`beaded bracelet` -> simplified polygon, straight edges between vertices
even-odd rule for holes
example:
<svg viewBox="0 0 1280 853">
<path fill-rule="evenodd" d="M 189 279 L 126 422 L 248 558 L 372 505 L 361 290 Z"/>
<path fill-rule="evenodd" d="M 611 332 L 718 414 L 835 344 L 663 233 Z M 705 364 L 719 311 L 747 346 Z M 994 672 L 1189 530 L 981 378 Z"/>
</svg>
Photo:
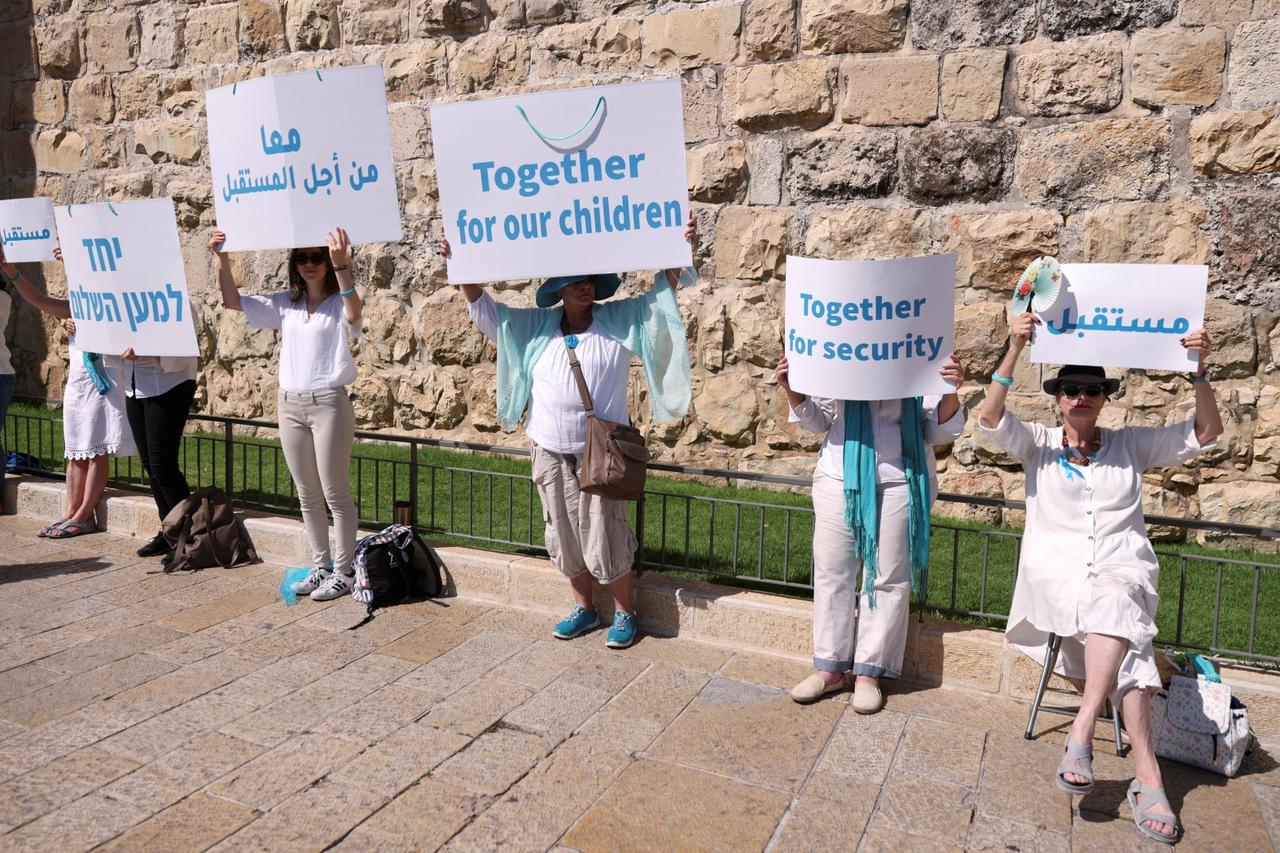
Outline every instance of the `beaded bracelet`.
<svg viewBox="0 0 1280 853">
<path fill-rule="evenodd" d="M 1011 386 L 1013 383 L 1013 378 L 1007 378 L 998 373 L 998 371 L 994 371 L 991 375 L 991 379 L 1007 387 Z"/>
</svg>

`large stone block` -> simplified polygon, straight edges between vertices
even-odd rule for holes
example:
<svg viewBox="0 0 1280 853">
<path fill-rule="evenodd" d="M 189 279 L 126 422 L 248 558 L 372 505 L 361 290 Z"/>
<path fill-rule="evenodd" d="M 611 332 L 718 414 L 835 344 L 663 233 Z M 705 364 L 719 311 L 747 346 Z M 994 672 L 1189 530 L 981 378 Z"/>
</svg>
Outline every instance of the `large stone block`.
<svg viewBox="0 0 1280 853">
<path fill-rule="evenodd" d="M 81 56 L 79 28 L 74 20 L 47 20 L 35 27 L 41 69 L 45 75 L 66 79 L 73 78 L 79 74 L 81 63 Z"/>
<path fill-rule="evenodd" d="M 1273 107 L 1250 111 L 1227 111 L 1206 113 L 1193 119 L 1191 127 L 1191 156 L 1194 166 L 1207 175 L 1263 173 L 1280 171 L 1280 108 Z"/>
<path fill-rule="evenodd" d="M 733 120 L 741 127 L 755 131 L 792 127 L 817 127 L 829 121 L 833 114 L 832 85 L 836 70 L 828 61 L 821 59 L 807 59 L 764 65 L 736 66 L 727 70 L 725 82 L 724 103 L 733 105 Z"/>
<path fill-rule="evenodd" d="M 721 211 L 716 228 L 714 258 L 717 277 L 756 280 L 780 279 L 785 277 L 785 258 L 790 246 L 789 232 L 790 216 L 784 210 L 768 210 L 739 206 L 727 206 Z"/>
<path fill-rule="evenodd" d="M 905 0 L 827 0 L 827 2 L 806 2 L 801 5 L 801 37 L 803 50 L 808 53 L 838 54 L 878 52 L 895 50 L 901 46 L 907 28 L 908 4 Z"/>
<path fill-rule="evenodd" d="M 167 121 L 138 121 L 133 126 L 134 142 L 133 151 L 149 158 L 154 163 L 169 162 L 190 165 L 199 163 L 202 151 L 199 129 L 193 125 Z"/>
<path fill-rule="evenodd" d="M 640 61 L 641 22 L 633 19 L 610 18 L 605 20 L 544 27 L 535 37 L 535 61 L 539 78 L 576 77 L 586 73 L 612 68 L 636 66 Z"/>
<path fill-rule="evenodd" d="M 102 12 L 89 15 L 85 25 L 85 57 L 95 70 L 103 72 L 126 72 L 135 69 L 140 48 L 140 29 L 137 17 L 133 9 L 116 12 Z"/>
<path fill-rule="evenodd" d="M 688 149 L 687 155 L 690 195 L 693 200 L 708 202 L 723 202 L 735 200 L 747 174 L 746 145 L 741 139 L 725 142 L 714 142 Z"/>
<path fill-rule="evenodd" d="M 993 341 L 981 339 L 982 332 L 997 333 L 1007 336 L 1007 327 L 1004 323 L 1004 307 L 986 302 L 960 308 L 965 322 L 978 321 L 972 334 L 961 321 L 961 313 L 957 313 L 957 332 L 956 353 L 965 365 L 966 372 L 978 376 L 987 376 L 997 367 L 1000 356 L 999 346 L 991 356 Z M 1003 484 L 999 475 L 990 471 L 967 471 L 954 466 L 938 475 L 938 491 L 972 497 L 1004 499 Z M 1002 510 L 998 507 L 948 501 L 936 501 L 932 511 L 939 517 L 992 525 L 1000 524 Z M 963 343 L 958 336 L 962 329 L 966 330 Z"/>
<path fill-rule="evenodd" d="M 957 282 L 959 287 L 972 289 L 978 299 L 988 298 L 993 293 L 1009 294 L 1019 275 L 1030 261 L 1040 255 L 1057 255 L 1062 218 L 1056 211 L 1036 209 L 951 215 L 946 224 L 944 250 L 958 255 Z"/>
<path fill-rule="evenodd" d="M 67 99 L 62 80 L 45 78 L 34 83 L 15 84 L 11 117 L 17 123 L 60 124 L 67 113 Z"/>
<path fill-rule="evenodd" d="M 403 0 L 356 0 L 355 4 L 351 2 L 344 3 L 344 20 L 342 30 L 349 44 L 392 44 L 405 41 L 408 31 L 408 4 Z"/>
<path fill-rule="evenodd" d="M 759 404 L 749 382 L 744 382 L 744 376 L 728 373 L 722 373 L 705 379 L 699 392 L 693 400 L 693 407 L 698 419 L 712 437 L 731 447 L 747 447 L 755 443 L 755 429 L 759 419 Z"/>
<path fill-rule="evenodd" d="M 747 151 L 748 169 L 750 177 L 747 199 L 748 203 L 754 205 L 775 205 L 781 202 L 781 186 L 783 163 L 783 144 L 781 140 L 765 137 L 757 137 L 748 142 Z"/>
<path fill-rule="evenodd" d="M 841 209 L 816 211 L 811 218 L 805 236 L 805 254 L 831 259 L 885 259 L 927 254 L 931 248 L 931 214 L 924 210 L 875 208 L 866 206 L 853 206 Z"/>
<path fill-rule="evenodd" d="M 741 40 L 743 58 L 750 61 L 768 61 L 787 58 L 795 55 L 797 47 L 796 0 L 748 0 L 744 8 L 744 22 Z"/>
<path fill-rule="evenodd" d="M 573 17 L 573 0 L 525 0 L 525 19 L 529 26 L 543 25 L 559 23 L 569 20 Z"/>
<path fill-rule="evenodd" d="M 642 32 L 643 60 L 645 65 L 669 68 L 690 68 L 708 64 L 731 63 L 738 53 L 738 35 L 741 28 L 742 8 L 739 4 L 695 9 L 678 9 L 662 14 L 650 15 L 644 19 Z"/>
<path fill-rule="evenodd" d="M 1232 105 L 1239 108 L 1249 108 L 1280 103 L 1280 53 L 1275 47 L 1280 41 L 1280 18 L 1268 20 L 1244 22 L 1238 26 L 1232 39 L 1228 78 L 1230 82 L 1230 96 Z"/>
<path fill-rule="evenodd" d="M 1177 197 L 1167 202 L 1122 202 L 1100 206 L 1071 217 L 1067 227 L 1081 235 L 1080 260 L 1093 263 L 1166 263 L 1205 264 L 1209 260 L 1210 242 L 1206 229 L 1207 211 L 1199 202 Z"/>
<path fill-rule="evenodd" d="M 1170 129 L 1167 123 L 1159 119 L 1116 119 L 1049 126 L 1024 131 L 1019 143 L 1016 184 L 1026 199 L 1063 201 L 1155 199 L 1165 192 L 1169 178 Z"/>
<path fill-rule="evenodd" d="M 1088 39 L 1081 39 L 1018 56 L 1014 65 L 1017 89 L 1021 109 L 1034 115 L 1054 116 L 1107 111 L 1118 105 L 1122 96 L 1123 41 L 1114 36 Z"/>
<path fill-rule="evenodd" d="M 289 45 L 293 51 L 310 50 L 322 50 L 334 48 L 341 44 L 341 27 L 338 9 L 335 0 L 291 0 L 286 5 L 285 27 Z"/>
<path fill-rule="evenodd" d="M 929 55 L 910 55 L 889 57 L 871 57 L 846 60 L 841 66 L 841 75 L 844 79 L 844 93 L 840 105 L 841 121 L 868 125 L 909 125 L 926 123 L 936 116 L 938 99 L 938 57 Z"/>
<path fill-rule="evenodd" d="M 914 43 L 916 47 L 931 50 L 950 50 L 965 46 L 983 46 L 1008 45 L 1027 41 L 1035 36 L 1037 23 L 1035 0 L 918 0 L 911 4 Z"/>
<path fill-rule="evenodd" d="M 1280 388 L 1273 386 L 1266 386 L 1259 397 L 1253 434 L 1254 438 L 1252 449 L 1253 455 L 1252 474 L 1258 477 L 1280 480 Z M 1275 338 L 1271 343 L 1273 360 L 1276 356 L 1276 348 L 1280 343 L 1280 327 L 1277 327 Z"/>
<path fill-rule="evenodd" d="M 188 14 L 187 22 L 184 32 L 184 57 L 187 62 L 205 64 L 228 64 L 236 62 L 239 56 L 238 29 L 238 7 L 232 3 L 192 9 Z"/>
<path fill-rule="evenodd" d="M 686 142 L 699 142 L 717 138 L 721 135 L 722 96 L 723 90 L 721 74 L 714 67 L 706 66 L 683 73 L 683 96 L 683 119 Z"/>
<path fill-rule="evenodd" d="M 238 0 L 239 39 L 251 55 L 259 57 L 268 57 L 285 52 L 288 48 L 285 37 L 284 8 L 282 0 Z"/>
<path fill-rule="evenodd" d="M 447 34 L 460 35 L 473 34 L 484 30 L 489 10 L 484 0 L 410 0 L 410 30 L 416 36 L 434 36 Z"/>
<path fill-rule="evenodd" d="M 1275 527 L 1276 519 L 1280 517 L 1280 490 L 1275 482 L 1235 481 L 1203 484 L 1199 487 L 1198 494 L 1201 510 L 1203 520 Z"/>
<path fill-rule="evenodd" d="M 916 653 L 917 680 L 926 683 L 967 687 L 993 693 L 1000 690 L 1002 671 L 1002 635 L 996 631 L 937 621 L 927 623 L 920 632 Z"/>
<path fill-rule="evenodd" d="M 1138 32 L 1132 37 L 1131 95 L 1136 103 L 1154 107 L 1175 104 L 1210 105 L 1216 101 L 1222 89 L 1222 74 L 1225 57 L 1225 37 L 1222 30 L 1210 27 L 1199 31 L 1178 28 Z"/>
<path fill-rule="evenodd" d="M 154 68 L 174 68 L 179 64 L 184 52 L 183 24 L 184 20 L 173 7 L 156 4 L 144 8 L 141 13 L 141 39 L 139 61 L 141 65 Z"/>
<path fill-rule="evenodd" d="M 910 134 L 904 147 L 902 159 L 902 191 L 911 198 L 926 203 L 937 204 L 960 200 L 990 201 L 1003 196 L 1009 184 L 1009 165 L 1013 159 L 1014 137 L 1012 131 L 1001 128 L 958 126 L 936 123 Z"/>
<path fill-rule="evenodd" d="M 793 201 L 825 201 L 884 195 L 892 189 L 897 174 L 896 137 L 893 132 L 847 132 L 836 130 L 805 137 L 788 150 L 786 162 L 787 184 Z"/>
<path fill-rule="evenodd" d="M 1209 358 L 1209 364 L 1215 378 L 1224 379 L 1253 377 L 1257 367 L 1257 341 L 1253 324 L 1253 312 L 1247 308 L 1217 297 L 1212 297 L 1206 300 L 1204 326 L 1213 343 L 1213 351 Z"/>
<path fill-rule="evenodd" d="M 0 80 L 31 80 L 37 76 L 36 45 L 31 26 L 27 21 L 0 24 Z"/>
<path fill-rule="evenodd" d="M 1053 39 L 1118 30 L 1130 31 L 1135 29 L 1156 27 L 1172 19 L 1177 6 L 1176 0 L 1041 0 L 1040 17 L 1044 33 Z"/>
<path fill-rule="evenodd" d="M 478 35 L 459 43 L 453 52 L 450 76 L 450 90 L 456 93 L 468 93 L 496 88 L 505 88 L 517 86 L 528 78 L 530 66 L 530 46 L 526 37 L 496 32 Z"/>
<path fill-rule="evenodd" d="M 418 100 L 434 98 L 444 91 L 447 77 L 449 52 L 447 43 L 427 40 L 413 44 L 396 46 L 386 49 L 381 56 L 390 101 Z"/>
<path fill-rule="evenodd" d="M 964 50 L 946 53 L 943 58 L 940 93 L 942 116 L 953 121 L 991 121 L 998 116 L 1001 102 L 1006 55 L 1005 50 Z"/>
<path fill-rule="evenodd" d="M 1231 282 L 1232 290 L 1245 296 L 1255 308 L 1280 313 L 1280 196 L 1269 190 L 1226 192 L 1218 199 L 1215 214 L 1218 244 L 1215 256 L 1217 281 Z"/>
<path fill-rule="evenodd" d="M 82 76 L 72 83 L 69 89 L 69 114 L 73 122 L 77 125 L 106 124 L 112 121 L 115 112 L 111 77 L 104 75 Z"/>
<path fill-rule="evenodd" d="M 85 160 L 86 144 L 84 138 L 76 132 L 58 129 L 41 131 L 36 137 L 35 146 L 35 154 L 36 162 L 41 170 L 59 173 L 70 174 L 78 173 L 85 168 Z"/>
<path fill-rule="evenodd" d="M 1205 26 L 1209 25 L 1230 26 L 1249 19 L 1254 8 L 1254 0 L 1182 0 L 1179 4 L 1178 22 L 1185 27 Z"/>
</svg>

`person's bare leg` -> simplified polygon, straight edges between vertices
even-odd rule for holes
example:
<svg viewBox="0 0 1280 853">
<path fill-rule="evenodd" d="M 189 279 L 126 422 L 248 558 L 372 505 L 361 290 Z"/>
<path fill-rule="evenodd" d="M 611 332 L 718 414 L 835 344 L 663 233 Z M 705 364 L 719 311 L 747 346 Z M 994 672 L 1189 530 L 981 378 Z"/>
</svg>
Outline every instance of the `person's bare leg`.
<svg viewBox="0 0 1280 853">
<path fill-rule="evenodd" d="M 1131 689 L 1120 699 L 1125 729 L 1130 741 L 1135 762 L 1135 775 L 1142 784 L 1155 788 L 1163 788 L 1162 775 L 1154 751 L 1154 747 L 1150 732 L 1150 717 L 1151 695 L 1148 689 Z M 1147 819 L 1146 826 L 1162 834 L 1172 836 L 1174 832 L 1174 825 Z M 1153 806 L 1152 812 L 1158 814 L 1171 814 L 1159 806 Z M 1138 798 L 1140 804 L 1144 804 L 1145 798 L 1139 793 Z"/>
<path fill-rule="evenodd" d="M 68 517 L 79 522 L 88 523 L 94 520 L 97 506 L 106 487 L 109 468 L 109 455 L 100 455 L 84 461 L 84 467 L 80 503 Z"/>
<path fill-rule="evenodd" d="M 1117 673 L 1129 645 L 1128 639 L 1102 634 L 1088 634 L 1085 643 L 1085 686 L 1080 708 L 1071 728 L 1070 737 L 1073 742 L 1082 745 L 1092 744 L 1097 720 L 1104 708 L 1108 697 L 1115 688 Z M 1063 774 L 1066 781 L 1075 784 L 1085 784 L 1088 780 L 1081 775 L 1068 772 Z"/>
<path fill-rule="evenodd" d="M 634 614 L 633 597 L 633 582 L 634 574 L 631 570 L 627 573 L 611 582 L 608 589 L 612 595 L 616 611 L 621 610 L 630 614 Z"/>
<path fill-rule="evenodd" d="M 590 610 L 594 610 L 592 594 L 592 577 L 589 571 L 584 571 L 570 579 L 574 600 L 576 604 Z"/>
<path fill-rule="evenodd" d="M 82 502 L 84 485 L 89 460 L 68 459 L 66 473 L 66 497 L 63 511 L 64 517 L 71 518 L 79 508 Z"/>
</svg>

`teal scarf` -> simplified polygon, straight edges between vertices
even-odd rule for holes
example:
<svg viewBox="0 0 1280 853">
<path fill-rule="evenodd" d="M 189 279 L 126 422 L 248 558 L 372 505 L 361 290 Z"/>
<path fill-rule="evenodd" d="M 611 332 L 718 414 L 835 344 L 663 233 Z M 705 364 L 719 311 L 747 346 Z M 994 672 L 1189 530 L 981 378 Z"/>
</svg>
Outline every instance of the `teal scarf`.
<svg viewBox="0 0 1280 853">
<path fill-rule="evenodd" d="M 877 467 L 871 409 L 867 401 L 844 401 L 844 455 L 845 521 L 854 536 L 864 567 L 863 587 L 871 609 L 875 607 L 874 585 L 877 574 L 879 511 L 877 496 Z M 931 499 L 929 483 L 928 459 L 924 442 L 922 397 L 902 399 L 901 428 L 906 480 L 909 492 L 909 536 L 912 570 L 911 586 L 919 601 L 926 590 L 931 528 L 930 519 Z"/>
<path fill-rule="evenodd" d="M 101 362 L 101 355 L 96 353 L 82 352 L 83 365 L 97 392 L 101 395 L 106 395 L 112 386 L 110 379 Z"/>
</svg>

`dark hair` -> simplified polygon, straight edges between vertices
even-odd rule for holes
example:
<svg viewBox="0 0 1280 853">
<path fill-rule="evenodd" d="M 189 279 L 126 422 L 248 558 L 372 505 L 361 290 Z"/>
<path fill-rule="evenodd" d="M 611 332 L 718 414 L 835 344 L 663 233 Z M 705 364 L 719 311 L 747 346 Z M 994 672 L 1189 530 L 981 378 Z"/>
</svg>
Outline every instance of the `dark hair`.
<svg viewBox="0 0 1280 853">
<path fill-rule="evenodd" d="M 288 274 L 290 302 L 297 302 L 303 299 L 307 293 L 306 284 L 297 269 L 296 255 L 299 249 L 290 250 L 288 261 Z M 338 292 L 340 288 L 332 262 L 327 249 L 323 249 L 325 256 L 326 273 L 325 278 L 325 291 L 330 294 Z"/>
</svg>

